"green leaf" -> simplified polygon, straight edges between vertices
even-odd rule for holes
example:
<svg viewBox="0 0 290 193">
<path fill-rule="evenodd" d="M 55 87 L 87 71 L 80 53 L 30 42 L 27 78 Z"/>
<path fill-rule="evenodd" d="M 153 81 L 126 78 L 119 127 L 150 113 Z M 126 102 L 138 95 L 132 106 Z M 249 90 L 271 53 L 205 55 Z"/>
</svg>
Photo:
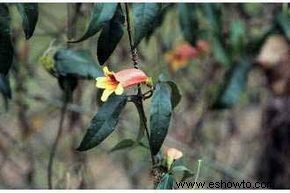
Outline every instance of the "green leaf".
<svg viewBox="0 0 290 193">
<path fill-rule="evenodd" d="M 157 20 L 160 13 L 161 8 L 161 4 L 157 3 L 133 3 L 133 17 L 134 37 L 134 47 L 136 47 L 140 42 L 154 27 L 154 22 Z"/>
<path fill-rule="evenodd" d="M 276 22 L 278 26 L 289 40 L 290 38 L 290 14 L 280 13 L 277 15 Z"/>
<path fill-rule="evenodd" d="M 161 26 L 163 22 L 167 12 L 168 12 L 169 9 L 173 7 L 173 4 L 167 3 L 162 3 L 161 6 L 161 10 L 160 10 L 158 15 L 156 19 L 153 24 L 153 26 L 149 32 L 148 30 L 148 32 L 145 38 L 147 42 L 153 34 L 157 28 Z"/>
<path fill-rule="evenodd" d="M 216 3 L 202 3 L 201 6 L 203 12 L 208 22 L 208 25 L 211 31 L 214 35 L 216 35 L 220 36 L 221 33 L 222 23 L 221 17 L 222 19 L 221 5 Z"/>
<path fill-rule="evenodd" d="M 173 189 L 174 183 L 175 180 L 174 180 L 173 176 L 167 173 L 162 177 L 162 178 L 160 182 L 157 186 L 156 189 Z"/>
<path fill-rule="evenodd" d="M 172 168 L 172 171 L 173 173 L 182 172 L 183 174 L 181 181 L 185 181 L 186 179 L 194 176 L 194 175 L 193 171 L 192 171 L 185 166 L 183 165 L 179 165 L 181 166 L 176 166 Z"/>
<path fill-rule="evenodd" d="M 80 39 L 74 41 L 70 41 L 70 43 L 75 43 L 83 41 L 94 35 L 99 31 L 107 24 L 108 24 L 114 15 L 117 8 L 117 3 L 95 3 L 91 15 L 90 21 L 85 33 Z"/>
<path fill-rule="evenodd" d="M 144 116 L 144 112 L 142 108 L 142 105 L 137 103 L 134 103 L 137 109 L 139 117 L 139 124 L 138 133 L 137 140 L 139 143 L 144 136 L 146 128 L 146 125 L 144 123 L 144 119 L 147 124 L 147 120 L 145 114 Z"/>
<path fill-rule="evenodd" d="M 130 139 L 125 139 L 121 141 L 113 147 L 110 151 L 111 152 L 124 149 L 130 148 L 136 145 L 136 142 L 134 140 Z"/>
<path fill-rule="evenodd" d="M 11 90 L 8 77 L 8 73 L 12 65 L 13 59 L 13 48 L 11 38 L 11 31 L 10 24 L 11 20 L 10 17 L 9 10 L 6 4 L 2 3 L 0 5 L 0 58 L 0 90 L 6 100 L 7 98 L 11 98 Z"/>
<path fill-rule="evenodd" d="M 220 40 L 219 38 L 215 37 L 213 37 L 212 44 L 213 54 L 215 59 L 222 65 L 226 67 L 229 67 L 230 65 L 230 60 L 228 55 L 227 54 L 226 50 L 224 46 Z"/>
<path fill-rule="evenodd" d="M 13 59 L 13 48 L 11 40 L 11 32 L 10 23 L 11 21 L 8 8 L 7 5 L 2 3 L 3 4 L 0 4 L 0 48 L 0 73 L 6 75 L 8 74 L 9 70 L 11 67 Z"/>
<path fill-rule="evenodd" d="M 194 3 L 180 3 L 178 4 L 179 20 L 180 26 L 184 39 L 189 42 L 192 46 L 195 46 L 197 38 L 198 28 L 198 21 L 196 12 L 197 8 L 196 4 Z"/>
<path fill-rule="evenodd" d="M 243 54 L 245 48 L 246 40 L 246 28 L 244 23 L 240 20 L 236 20 L 232 22 L 230 26 L 230 34 L 229 41 L 231 49 L 232 56 L 238 56 L 242 54 Z"/>
<path fill-rule="evenodd" d="M 2 74 L 0 74 L 0 91 L 3 95 L 3 96 L 8 98 L 11 99 L 12 97 L 11 91 L 10 84 L 8 77 Z"/>
<path fill-rule="evenodd" d="M 55 69 L 56 73 L 62 76 L 66 76 L 69 75 L 82 78 L 94 79 L 95 78 L 103 75 L 101 67 L 98 64 L 92 57 L 91 54 L 87 51 L 81 50 L 83 51 L 77 51 L 66 49 L 61 49 L 56 52 L 54 56 L 55 64 Z"/>
<path fill-rule="evenodd" d="M 212 108 L 215 109 L 221 109 L 230 108 L 234 105 L 235 105 L 239 98 L 239 97 L 245 88 L 247 83 L 247 78 L 250 71 L 252 67 L 251 61 L 248 59 L 242 58 L 239 63 L 233 66 L 229 71 L 226 76 L 225 82 L 221 88 L 220 92 Z"/>
<path fill-rule="evenodd" d="M 170 86 L 171 90 L 171 99 L 172 109 L 173 109 L 178 105 L 181 100 L 182 96 L 181 95 L 178 87 L 175 82 L 171 81 L 166 81 L 166 83 Z"/>
<path fill-rule="evenodd" d="M 85 151 L 90 149 L 98 145 L 104 140 L 114 131 L 119 119 L 119 117 L 122 111 L 125 106 L 127 101 L 127 97 L 123 96 L 118 96 L 114 95 L 114 96 L 109 97 L 108 101 L 103 104 L 100 108 L 96 115 L 94 116 L 80 145 L 77 149 L 77 150 L 81 151 Z"/>
<path fill-rule="evenodd" d="M 59 76 L 58 78 L 58 82 L 60 87 L 64 93 L 66 103 L 67 102 L 71 102 L 72 100 L 73 95 L 73 91 L 74 91 L 78 84 L 78 78 L 70 75 L 66 76 Z"/>
<path fill-rule="evenodd" d="M 120 41 L 123 35 L 124 31 L 124 26 L 125 18 L 120 5 L 118 5 L 117 11 L 116 11 L 114 16 L 110 21 L 109 23 L 105 25 L 102 31 L 98 40 L 98 44 L 97 48 L 98 58 L 100 65 L 103 65 L 105 62 L 110 56 L 115 49 L 117 45 Z"/>
<path fill-rule="evenodd" d="M 174 81 L 169 80 L 169 78 L 163 74 L 160 74 L 158 78 L 159 81 L 161 82 L 165 82 L 170 86 L 171 90 L 171 99 L 172 109 L 173 109 L 178 105 L 181 100 L 182 96 L 181 95 L 178 87 Z"/>
<path fill-rule="evenodd" d="M 151 107 L 150 118 L 150 148 L 154 156 L 155 155 L 159 152 L 159 151 L 166 137 L 171 118 L 172 109 L 171 98 L 171 92 L 170 88 L 167 83 L 163 82 L 161 82 L 156 85 L 156 88 L 152 97 Z"/>
<path fill-rule="evenodd" d="M 22 24 L 26 39 L 27 39 L 31 38 L 34 32 L 38 19 L 38 4 L 36 3 L 17 3 L 17 8 L 22 18 Z"/>
<path fill-rule="evenodd" d="M 185 166 L 183 165 L 178 165 L 180 166 L 176 166 L 172 168 L 172 171 L 175 172 L 181 172 L 188 171 L 188 172 L 193 174 L 193 172 Z"/>
</svg>

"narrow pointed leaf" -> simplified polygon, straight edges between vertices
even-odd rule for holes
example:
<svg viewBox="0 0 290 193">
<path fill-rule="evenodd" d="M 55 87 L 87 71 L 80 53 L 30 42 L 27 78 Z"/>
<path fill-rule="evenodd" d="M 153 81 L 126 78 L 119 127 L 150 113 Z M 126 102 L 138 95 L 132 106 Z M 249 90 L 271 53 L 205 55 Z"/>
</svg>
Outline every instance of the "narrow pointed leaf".
<svg viewBox="0 0 290 193">
<path fill-rule="evenodd" d="M 119 119 L 119 117 L 122 111 L 126 104 L 127 100 L 128 99 L 124 96 L 111 96 L 106 103 L 103 104 L 97 113 L 92 120 L 84 137 L 80 145 L 77 150 L 81 151 L 85 151 L 90 149 L 98 145 L 104 140 L 114 131 Z"/>
<path fill-rule="evenodd" d="M 149 30 L 145 38 L 147 42 L 149 40 L 152 35 L 153 35 L 157 28 L 161 26 L 167 13 L 169 9 L 173 7 L 173 4 L 167 3 L 169 4 L 165 3 L 162 3 L 161 6 L 159 13 L 156 19 L 153 24 L 153 26 L 150 31 Z"/>
<path fill-rule="evenodd" d="M 157 20 L 160 13 L 161 8 L 161 4 L 155 3 L 133 3 L 133 17 L 134 37 L 134 47 L 136 47 L 140 42 L 154 27 L 154 22 Z"/>
<path fill-rule="evenodd" d="M 193 170 L 192 172 L 190 169 L 183 165 L 179 165 L 181 166 L 176 166 L 172 168 L 172 172 L 175 173 L 182 172 L 183 174 L 181 181 L 187 180 L 186 179 L 194 176 Z"/>
<path fill-rule="evenodd" d="M 11 34 L 10 23 L 11 21 L 9 12 L 8 8 L 6 4 L 2 3 L 3 4 L 0 4 L 0 52 L 0 90 L 4 97 L 7 98 L 11 98 L 11 91 L 8 77 L 8 73 L 12 65 L 13 59 L 13 48 L 11 40 Z"/>
<path fill-rule="evenodd" d="M 162 177 L 162 178 L 160 182 L 157 186 L 156 189 L 173 189 L 174 183 L 175 180 L 174 180 L 173 176 L 167 173 Z"/>
<path fill-rule="evenodd" d="M 169 125 L 170 123 L 172 110 L 171 97 L 171 92 L 170 88 L 167 83 L 163 82 L 161 82 L 156 85 L 156 88 L 152 97 L 151 107 L 150 118 L 150 148 L 153 154 L 156 155 L 159 151 L 164 141 L 167 134 Z"/>
<path fill-rule="evenodd" d="M 229 41 L 231 49 L 232 57 L 239 56 L 244 52 L 246 41 L 246 28 L 244 23 L 240 20 L 236 20 L 231 23 L 230 28 Z"/>
<path fill-rule="evenodd" d="M 203 12 L 208 22 L 208 24 L 212 33 L 219 36 L 221 33 L 222 23 L 222 19 L 221 21 L 222 16 L 221 5 L 216 3 L 204 3 L 200 5 L 202 6 L 201 7 Z"/>
<path fill-rule="evenodd" d="M 230 65 L 230 59 L 226 51 L 225 47 L 218 37 L 213 37 L 212 46 L 214 58 L 222 65 L 226 67 L 229 67 Z"/>
<path fill-rule="evenodd" d="M 178 4 L 179 22 L 180 26 L 184 39 L 190 43 L 191 45 L 195 46 L 197 38 L 198 30 L 198 21 L 196 12 L 197 10 L 197 5 L 194 3 L 180 3 Z"/>
<path fill-rule="evenodd" d="M 57 74 L 64 76 L 71 75 L 76 77 L 92 79 L 103 75 L 102 70 L 98 63 L 94 60 L 91 54 L 87 51 L 81 50 L 83 51 L 77 51 L 66 49 L 61 49 L 56 52 L 54 56 L 55 64 L 55 70 Z"/>
<path fill-rule="evenodd" d="M 146 125 L 144 123 L 144 119 L 147 125 L 147 121 L 145 116 L 143 112 L 142 106 L 140 104 L 136 103 L 134 103 L 137 109 L 139 117 L 139 124 L 138 133 L 137 140 L 139 143 L 144 136 L 146 127 Z"/>
<path fill-rule="evenodd" d="M 70 41 L 70 43 L 75 43 L 83 41 L 94 35 L 98 32 L 107 24 L 108 24 L 114 15 L 117 8 L 117 3 L 96 3 L 93 8 L 88 26 L 84 35 L 79 39 L 75 41 Z"/>
<path fill-rule="evenodd" d="M 119 5 L 116 11 L 114 16 L 110 21 L 109 23 L 105 25 L 102 31 L 98 40 L 97 52 L 100 65 L 103 65 L 110 56 L 115 49 L 117 45 L 120 41 L 123 35 L 124 31 L 124 26 L 125 18 L 120 5 Z"/>
<path fill-rule="evenodd" d="M 110 151 L 111 152 L 119 150 L 127 149 L 132 147 L 136 145 L 136 142 L 134 140 L 130 139 L 125 139 L 121 141 L 113 147 Z"/>
<path fill-rule="evenodd" d="M 11 32 L 10 23 L 11 21 L 8 8 L 7 5 L 2 3 L 3 4 L 0 4 L 0 48 L 0 73 L 6 75 L 8 74 L 9 70 L 11 67 L 13 59 L 13 48 L 11 40 Z"/>
<path fill-rule="evenodd" d="M 3 95 L 4 96 L 10 99 L 11 99 L 12 95 L 11 92 L 10 83 L 8 78 L 9 77 L 2 74 L 0 74 L 0 91 Z"/>
<path fill-rule="evenodd" d="M 289 40 L 290 38 L 290 13 L 280 13 L 277 15 L 276 22 L 277 24 L 280 29 L 282 29 L 283 34 L 285 34 L 285 35 Z"/>
<path fill-rule="evenodd" d="M 31 38 L 34 32 L 38 19 L 38 4 L 36 3 L 17 3 L 17 8 L 22 18 L 22 25 L 25 35 L 26 39 L 27 39 Z"/>
<path fill-rule="evenodd" d="M 237 102 L 240 96 L 244 90 L 246 86 L 247 82 L 247 78 L 252 66 L 250 61 L 251 60 L 242 58 L 241 61 L 230 69 L 226 77 L 224 84 L 221 88 L 220 93 L 217 98 L 213 106 L 213 109 L 224 109 L 233 107 Z"/>
<path fill-rule="evenodd" d="M 166 83 L 170 86 L 171 90 L 171 102 L 173 110 L 177 105 L 178 105 L 181 100 L 181 96 L 182 97 L 180 93 L 179 89 L 175 82 L 171 81 L 166 81 Z"/>
<path fill-rule="evenodd" d="M 171 99 L 172 109 L 173 109 L 178 105 L 181 100 L 182 96 L 181 97 L 180 91 L 178 87 L 174 81 L 168 80 L 170 79 L 163 74 L 161 74 L 158 78 L 159 81 L 161 82 L 165 82 L 170 86 L 171 90 Z"/>
<path fill-rule="evenodd" d="M 179 165 L 181 166 L 176 166 L 172 168 L 172 171 L 175 172 L 182 172 L 187 171 L 193 174 L 193 172 L 185 166 L 183 165 Z"/>
</svg>

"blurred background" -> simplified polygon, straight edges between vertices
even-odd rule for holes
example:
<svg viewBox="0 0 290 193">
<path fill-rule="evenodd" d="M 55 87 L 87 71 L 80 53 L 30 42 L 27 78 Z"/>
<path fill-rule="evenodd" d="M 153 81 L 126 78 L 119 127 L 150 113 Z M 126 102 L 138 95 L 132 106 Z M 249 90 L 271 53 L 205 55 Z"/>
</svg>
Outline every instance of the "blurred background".
<svg viewBox="0 0 290 193">
<path fill-rule="evenodd" d="M 263 39 L 257 53 L 252 52 L 250 66 L 231 74 L 239 62 L 240 52 L 232 58 L 228 65 L 223 65 L 220 52 L 210 35 L 207 27 L 200 31 L 200 39 L 208 46 L 204 53 L 178 65 L 167 55 L 175 52 L 179 46 L 187 44 L 183 38 L 179 23 L 177 5 L 173 4 L 168 8 L 161 25 L 154 31 L 153 35 L 142 41 L 138 50 L 139 61 L 142 69 L 156 81 L 159 74 L 163 73 L 176 82 L 180 89 L 182 96 L 181 102 L 174 111 L 167 138 L 163 147 L 174 147 L 184 152 L 184 162 L 195 172 L 198 158 L 203 160 L 199 181 L 259 181 L 270 182 L 279 188 L 289 188 L 290 180 L 290 153 L 289 149 L 290 125 L 289 113 L 290 101 L 288 97 L 290 88 L 289 38 L 278 30 Z M 80 37 L 84 32 L 89 18 L 92 5 L 87 3 L 77 4 L 51 4 L 39 3 L 39 18 L 34 35 L 29 41 L 25 40 L 21 25 L 21 19 L 15 7 L 11 6 L 13 39 L 16 51 L 13 68 L 10 73 L 13 95 L 6 110 L 3 102 L 0 108 L 0 188 L 47 188 L 47 169 L 49 153 L 57 132 L 62 104 L 62 93 L 55 78 L 46 72 L 38 60 L 55 39 L 57 46 L 89 50 L 96 57 L 97 35 L 80 43 L 66 44 L 67 35 L 73 38 Z M 87 152 L 79 152 L 75 150 L 83 137 L 90 121 L 99 108 L 97 100 L 98 94 L 94 81 L 81 80 L 75 92 L 64 123 L 64 131 L 55 159 L 53 180 L 56 188 L 138 188 L 145 189 L 152 188 L 152 180 L 150 176 L 150 159 L 149 152 L 141 147 L 109 153 L 113 146 L 123 139 L 136 137 L 139 123 L 135 107 L 131 104 L 127 105 L 118 124 L 117 130 L 99 146 Z M 219 30 L 223 36 L 221 42 L 225 44 L 232 40 L 247 42 L 257 39 L 274 24 L 277 13 L 289 12 L 288 4 L 220 4 L 223 22 Z M 114 71 L 132 66 L 127 33 L 123 38 L 106 64 Z M 226 89 L 231 93 L 223 102 L 229 105 L 218 105 L 217 99 Z M 207 21 L 200 16 L 200 26 L 207 26 Z M 145 104 L 145 111 L 149 113 L 150 99 Z M 229 102 L 236 93 L 238 96 L 233 103 Z M 233 81 L 233 76 L 243 77 Z M 74 29 L 68 34 L 68 26 Z M 235 84 L 229 88 L 224 85 Z M 237 38 L 231 33 L 238 34 Z"/>
</svg>

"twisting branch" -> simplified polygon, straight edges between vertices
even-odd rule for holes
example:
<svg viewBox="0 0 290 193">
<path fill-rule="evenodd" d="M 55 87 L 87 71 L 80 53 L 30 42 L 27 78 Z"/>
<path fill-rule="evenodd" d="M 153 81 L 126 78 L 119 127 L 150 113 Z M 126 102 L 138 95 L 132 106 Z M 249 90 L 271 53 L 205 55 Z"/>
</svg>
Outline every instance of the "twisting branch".
<svg viewBox="0 0 290 193">
<path fill-rule="evenodd" d="M 143 101 L 146 97 L 147 96 L 143 95 L 141 88 L 141 87 L 140 83 L 138 86 L 138 91 L 137 95 L 134 95 L 137 97 L 131 97 L 132 101 L 136 106 L 141 116 L 140 118 L 144 125 L 147 138 L 148 142 L 150 142 L 150 135 L 149 130 L 147 126 L 147 120 L 146 115 L 144 110 Z M 126 18 L 127 26 L 127 30 L 129 38 L 130 47 L 132 60 L 134 67 L 138 69 L 138 58 L 137 49 L 134 47 L 134 43 L 132 33 L 131 25 L 130 21 L 129 4 L 125 2 Z M 153 167 L 155 164 L 154 156 L 151 150 L 150 148 L 150 151 L 152 163 Z"/>
<path fill-rule="evenodd" d="M 53 184 L 52 180 L 53 174 L 53 166 L 54 160 L 57 150 L 63 131 L 63 127 L 69 101 L 71 100 L 71 96 L 72 92 L 70 87 L 68 86 L 66 81 L 63 90 L 64 88 L 64 101 L 60 114 L 61 112 L 60 118 L 59 125 L 56 137 L 49 155 L 49 161 L 47 171 L 48 188 L 51 189 L 53 188 Z M 68 37 L 70 38 L 75 35 L 75 24 L 77 15 L 77 11 L 75 8 L 75 4 L 68 4 L 67 7 L 67 19 L 68 17 L 67 24 L 67 30 L 66 32 Z M 71 47 L 69 46 L 71 45 L 67 44 L 67 48 Z"/>
<path fill-rule="evenodd" d="M 129 38 L 130 47 L 131 51 L 132 62 L 133 62 L 134 67 L 138 69 L 138 57 L 137 50 L 134 46 L 134 43 L 132 34 L 132 30 L 130 20 L 129 6 L 128 3 L 125 3 L 126 16 L 127 30 Z"/>
<path fill-rule="evenodd" d="M 53 188 L 52 178 L 53 174 L 53 165 L 55 156 L 60 139 L 63 131 L 63 125 L 67 108 L 68 101 L 66 96 L 65 102 L 61 110 L 61 115 L 58 130 L 57 135 L 53 144 L 51 151 L 50 150 L 49 161 L 47 170 L 48 188 L 51 189 Z"/>
</svg>

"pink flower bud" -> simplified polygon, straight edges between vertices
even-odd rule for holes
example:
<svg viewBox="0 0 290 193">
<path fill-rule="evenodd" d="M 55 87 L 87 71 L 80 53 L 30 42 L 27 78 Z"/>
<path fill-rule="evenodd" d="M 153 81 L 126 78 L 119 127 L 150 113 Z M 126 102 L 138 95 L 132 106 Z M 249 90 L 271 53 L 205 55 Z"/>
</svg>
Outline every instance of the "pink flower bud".
<svg viewBox="0 0 290 193">
<path fill-rule="evenodd" d="M 175 160 L 180 159 L 183 155 L 183 153 L 177 149 L 173 148 L 169 148 L 168 150 L 167 148 L 166 154 L 168 158 L 173 158 Z"/>
</svg>

